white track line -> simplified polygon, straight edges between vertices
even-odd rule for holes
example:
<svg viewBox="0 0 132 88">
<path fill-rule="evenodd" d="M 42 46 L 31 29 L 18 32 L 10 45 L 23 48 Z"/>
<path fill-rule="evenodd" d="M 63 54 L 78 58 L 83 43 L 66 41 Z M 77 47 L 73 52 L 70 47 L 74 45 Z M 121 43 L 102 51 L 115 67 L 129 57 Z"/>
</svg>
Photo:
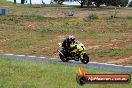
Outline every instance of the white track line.
<svg viewBox="0 0 132 88">
<path fill-rule="evenodd" d="M 24 55 L 14 55 L 17 56 L 26 56 Z"/>
<path fill-rule="evenodd" d="M 132 66 L 123 66 L 126 67 L 132 67 Z"/>
<path fill-rule="evenodd" d="M 132 68 L 132 66 L 126 66 L 122 65 L 110 64 L 104 63 L 94 62 L 90 62 L 88 63 L 94 64 L 107 65 L 112 66 L 116 66 L 116 67 L 120 66 L 121 68 L 121 66 L 125 67 L 129 67 Z M 10 56 L 16 56 L 20 57 L 18 56 L 23 57 L 21 56 L 32 57 L 43 58 L 43 59 L 47 57 L 40 57 L 34 56 L 22 55 L 9 54 L 5 54 L 3 55 Z M 70 60 L 70 62 L 73 62 L 75 60 Z M 55 58 L 48 58 L 51 59 L 57 59 Z"/>
<path fill-rule="evenodd" d="M 51 59 L 57 59 L 55 58 L 48 58 Z"/>
<path fill-rule="evenodd" d="M 45 57 L 37 57 L 40 58 L 47 58 Z"/>
<path fill-rule="evenodd" d="M 3 54 L 6 55 L 15 55 L 13 54 Z"/>
<path fill-rule="evenodd" d="M 37 57 L 35 56 L 26 56 L 29 57 Z"/>
<path fill-rule="evenodd" d="M 88 62 L 91 63 L 95 64 L 94 63 L 96 64 L 105 65 L 118 66 L 131 67 L 132 67 L 132 66 L 127 66 L 121 65 L 111 64 L 105 63 L 93 62 Z"/>
</svg>

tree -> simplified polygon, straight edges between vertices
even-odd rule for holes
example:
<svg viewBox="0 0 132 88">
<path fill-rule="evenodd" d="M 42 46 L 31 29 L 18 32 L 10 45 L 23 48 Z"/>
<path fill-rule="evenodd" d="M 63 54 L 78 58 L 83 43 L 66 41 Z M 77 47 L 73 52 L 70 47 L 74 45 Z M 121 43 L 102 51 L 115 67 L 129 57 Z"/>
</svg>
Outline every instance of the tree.
<svg viewBox="0 0 132 88">
<path fill-rule="evenodd" d="M 121 2 L 121 0 L 112 0 L 111 5 L 114 6 L 119 6 Z"/>
<path fill-rule="evenodd" d="M 105 4 L 105 3 L 107 0 L 88 0 L 88 1 L 91 1 L 91 4 L 93 2 L 97 7 L 100 7 L 100 5 Z M 108 1 L 110 1 L 108 0 Z"/>
<path fill-rule="evenodd" d="M 14 4 L 16 4 L 16 0 L 14 0 Z"/>
<path fill-rule="evenodd" d="M 99 7 L 100 7 L 101 3 L 101 0 L 93 0 L 96 6 Z"/>
<path fill-rule="evenodd" d="M 65 0 L 53 0 L 58 4 L 62 4 Z"/>
<path fill-rule="evenodd" d="M 32 4 L 32 0 L 30 0 L 30 7 Z"/>
<path fill-rule="evenodd" d="M 129 2 L 129 7 L 132 7 L 132 1 Z"/>
<path fill-rule="evenodd" d="M 44 4 L 46 3 L 42 0 L 42 4 Z"/>
<path fill-rule="evenodd" d="M 86 0 L 86 4 L 88 8 L 90 4 L 91 6 L 92 4 L 92 0 Z"/>
<path fill-rule="evenodd" d="M 126 7 L 129 1 L 130 0 L 121 0 L 120 3 L 121 8 L 122 7 Z"/>
<path fill-rule="evenodd" d="M 76 0 L 81 4 L 81 9 L 85 3 L 85 0 Z"/>
<path fill-rule="evenodd" d="M 101 7 L 100 6 L 102 3 L 103 5 L 105 0 L 76 0 L 81 4 L 81 8 L 84 6 L 82 5 L 87 5 L 88 6 L 92 4 L 93 1 L 94 3 L 97 7 Z"/>
<path fill-rule="evenodd" d="M 21 0 L 21 4 L 24 4 L 25 0 Z"/>
<path fill-rule="evenodd" d="M 113 6 L 118 6 L 125 7 L 128 3 L 129 0 L 106 0 L 105 2 L 106 6 L 112 5 Z"/>
<path fill-rule="evenodd" d="M 111 5 L 114 6 L 118 6 L 125 7 L 128 3 L 129 0 L 92 0 L 90 1 L 95 3 L 94 4 L 98 7 L 100 7 L 100 5 L 105 4 L 107 6 Z M 88 1 L 89 1 L 90 0 L 88 0 Z"/>
</svg>

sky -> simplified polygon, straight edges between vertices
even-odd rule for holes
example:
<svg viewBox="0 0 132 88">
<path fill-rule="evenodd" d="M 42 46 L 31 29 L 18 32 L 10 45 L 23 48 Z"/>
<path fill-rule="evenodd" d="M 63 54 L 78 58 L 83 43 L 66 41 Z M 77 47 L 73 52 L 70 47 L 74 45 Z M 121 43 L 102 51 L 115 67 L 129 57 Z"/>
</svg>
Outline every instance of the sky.
<svg viewBox="0 0 132 88">
<path fill-rule="evenodd" d="M 32 4 L 41 4 L 42 2 L 42 0 L 36 0 L 32 0 Z M 71 5 L 69 4 L 76 5 L 81 5 L 77 2 L 72 3 L 68 2 L 66 2 L 62 4 L 68 4 Z M 49 3 L 53 0 L 43 0 L 46 4 L 51 4 Z M 18 4 L 19 2 L 20 4 L 21 0 L 16 0 Z M 29 4 L 30 1 L 31 0 L 27 0 Z M 13 0 L 7 0 L 10 1 L 15 1 Z"/>
<path fill-rule="evenodd" d="M 32 0 L 32 4 L 38 4 L 42 3 L 42 0 L 36 0 Z M 43 0 L 45 3 L 50 3 L 50 0 Z M 16 0 L 18 4 L 19 2 L 20 4 L 21 0 Z M 30 1 L 31 0 L 27 0 L 29 4 Z M 7 0 L 10 1 L 15 1 L 13 0 Z"/>
<path fill-rule="evenodd" d="M 41 4 L 42 2 L 42 0 L 36 0 L 32 0 L 32 4 Z M 43 0 L 47 5 L 48 2 L 49 4 L 51 0 Z M 19 2 L 20 4 L 21 0 L 16 0 L 18 4 Z M 31 0 L 27 0 L 29 4 L 29 2 Z M 7 0 L 10 1 L 15 1 L 13 0 Z M 76 4 L 78 3 L 74 3 L 72 4 Z M 128 1 L 132 1 L 132 0 L 130 0 Z M 69 4 L 69 3 L 68 2 L 68 4 Z"/>
</svg>

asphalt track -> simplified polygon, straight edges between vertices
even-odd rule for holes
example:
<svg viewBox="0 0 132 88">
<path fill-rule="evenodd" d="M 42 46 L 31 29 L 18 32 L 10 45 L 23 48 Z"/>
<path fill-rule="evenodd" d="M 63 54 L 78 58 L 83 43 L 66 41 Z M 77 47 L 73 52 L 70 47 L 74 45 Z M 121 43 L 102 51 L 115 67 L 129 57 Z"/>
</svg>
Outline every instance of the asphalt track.
<svg viewBox="0 0 132 88">
<path fill-rule="evenodd" d="M 128 66 L 118 65 L 112 64 L 102 63 L 94 62 L 90 62 L 87 64 L 82 64 L 82 63 L 78 61 L 72 61 L 74 60 L 70 61 L 69 60 L 68 64 L 72 64 L 76 65 L 89 67 L 96 68 L 104 69 L 114 71 L 128 72 L 132 72 L 132 66 Z M 65 63 L 63 62 L 59 59 L 49 58 L 43 57 L 31 56 L 21 55 L 7 54 L 0 54 L 0 57 L 8 58 L 15 59 L 19 59 L 32 60 L 41 62 L 50 61 L 56 62 L 59 63 Z"/>
</svg>

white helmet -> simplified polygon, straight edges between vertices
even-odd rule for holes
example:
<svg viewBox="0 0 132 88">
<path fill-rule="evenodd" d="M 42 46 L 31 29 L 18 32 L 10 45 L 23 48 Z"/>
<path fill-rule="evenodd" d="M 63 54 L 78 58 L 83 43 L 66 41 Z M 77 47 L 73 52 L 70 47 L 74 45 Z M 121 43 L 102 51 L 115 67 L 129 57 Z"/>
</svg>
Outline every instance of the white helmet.
<svg viewBox="0 0 132 88">
<path fill-rule="evenodd" d="M 76 38 L 72 35 L 69 35 L 69 39 L 72 41 L 76 40 L 74 39 Z"/>
</svg>

